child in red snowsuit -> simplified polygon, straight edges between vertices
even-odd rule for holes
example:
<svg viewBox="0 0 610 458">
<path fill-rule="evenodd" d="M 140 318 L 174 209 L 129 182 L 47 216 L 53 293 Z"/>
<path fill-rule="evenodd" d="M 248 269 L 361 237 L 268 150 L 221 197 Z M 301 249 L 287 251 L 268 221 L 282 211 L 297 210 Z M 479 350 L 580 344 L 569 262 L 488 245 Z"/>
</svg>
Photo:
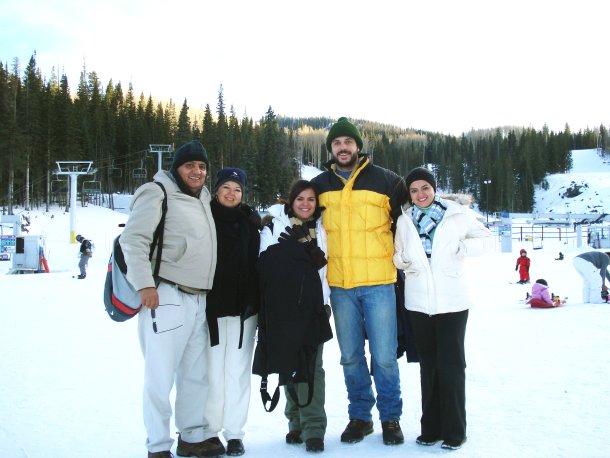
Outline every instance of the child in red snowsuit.
<svg viewBox="0 0 610 458">
<path fill-rule="evenodd" d="M 516 272 L 518 269 L 520 276 L 520 280 L 518 283 L 522 284 L 529 283 L 530 279 L 529 274 L 529 269 L 531 261 L 527 256 L 526 250 L 522 249 L 520 251 L 520 256 L 517 260 L 515 270 Z"/>
</svg>

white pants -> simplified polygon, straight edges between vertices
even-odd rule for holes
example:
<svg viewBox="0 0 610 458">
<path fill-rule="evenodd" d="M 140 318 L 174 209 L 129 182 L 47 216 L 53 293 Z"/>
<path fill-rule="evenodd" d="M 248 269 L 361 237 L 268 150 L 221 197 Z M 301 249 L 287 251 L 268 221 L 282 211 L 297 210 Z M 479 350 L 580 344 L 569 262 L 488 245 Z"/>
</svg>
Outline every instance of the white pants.
<svg viewBox="0 0 610 458">
<path fill-rule="evenodd" d="M 184 293 L 175 286 L 162 282 L 158 288 L 160 305 L 154 312 L 154 320 L 150 309 L 142 308 L 138 315 L 138 332 L 144 359 L 143 413 L 147 436 L 146 447 L 151 452 L 170 450 L 173 443 L 169 429 L 169 424 L 172 413 L 170 394 L 175 381 L 176 386 L 175 417 L 175 424 L 185 442 L 199 442 L 203 440 L 203 431 L 206 426 L 204 411 L 207 395 L 206 361 L 204 348 L 207 341 L 207 326 L 205 322 L 205 308 L 206 302 L 204 294 L 194 295 Z"/>
<path fill-rule="evenodd" d="M 219 344 L 211 347 L 207 338 L 207 371 L 209 379 L 209 388 L 205 416 L 210 421 L 204 433 L 204 439 L 217 436 L 224 427 L 223 434 L 226 440 L 235 439 L 244 439 L 244 428 L 247 418 L 250 400 L 252 359 L 255 340 L 255 332 L 257 324 L 256 314 L 245 321 L 242 348 L 238 350 L 240 330 L 240 317 L 226 317 L 218 318 L 219 338 Z"/>
<path fill-rule="evenodd" d="M 590 262 L 576 256 L 573 261 L 574 266 L 583 279 L 583 288 L 582 293 L 583 299 L 583 303 L 602 303 L 604 302 L 601 297 L 602 284 L 602 279 L 600 273 L 600 269 Z"/>
</svg>

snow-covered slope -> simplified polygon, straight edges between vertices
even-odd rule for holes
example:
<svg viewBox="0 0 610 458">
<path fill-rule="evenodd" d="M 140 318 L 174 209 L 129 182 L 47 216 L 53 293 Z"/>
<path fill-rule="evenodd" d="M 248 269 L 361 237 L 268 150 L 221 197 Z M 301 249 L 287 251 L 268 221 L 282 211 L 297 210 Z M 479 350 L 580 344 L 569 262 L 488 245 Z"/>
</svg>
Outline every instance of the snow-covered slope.
<svg viewBox="0 0 610 458">
<path fill-rule="evenodd" d="M 548 189 L 537 187 L 535 195 L 535 206 L 534 211 L 538 213 L 571 213 L 575 214 L 610 213 L 610 161 L 602 159 L 594 149 L 572 151 L 573 166 L 569 173 L 563 174 L 555 174 L 547 176 Z"/>
<path fill-rule="evenodd" d="M 77 230 L 94 241 L 97 247 L 86 280 L 72 279 L 77 270 L 77 245 L 69 244 L 69 215 L 56 207 L 49 213 L 31 211 L 31 233 L 45 234 L 51 274 L 0 276 L 0 458 L 100 458 L 110 456 L 133 458 L 146 456 L 141 407 L 142 361 L 136 335 L 136 319 L 126 323 L 112 323 L 103 310 L 102 289 L 110 245 L 126 215 L 102 207 L 77 207 Z M 493 252 L 479 258 L 468 259 L 466 276 L 474 297 L 466 336 L 468 443 L 450 457 L 486 458 L 607 457 L 608 426 L 610 419 L 610 305 L 580 304 L 580 281 L 570 260 L 584 250 L 551 243 L 530 252 L 532 278 L 546 278 L 553 293 L 569 298 L 567 306 L 548 310 L 532 310 L 521 301 L 531 286 L 508 284 L 518 279 L 514 266 L 521 245 L 515 242 L 512 253 Z M 339 437 L 348 420 L 346 395 L 337 342 L 335 338 L 325 345 L 327 432 L 325 458 L 389 458 L 446 456 L 439 446 L 422 448 L 414 443 L 419 432 L 420 398 L 418 365 L 399 360 L 404 408 L 401 423 L 406 439 L 404 446 L 383 446 L 377 412 L 373 410 L 376 432 L 357 445 L 341 444 Z M 283 439 L 287 429 L 281 405 L 272 413 L 264 412 L 258 391 L 260 378 L 253 375 L 250 413 L 244 440 L 247 458 L 274 457 L 291 458 L 311 456 L 300 446 L 288 446 Z M 554 199 L 560 187 L 540 194 L 549 205 L 542 210 L 565 211 L 560 206 L 566 199 Z M 592 189 L 602 166 L 593 165 L 594 172 L 581 172 L 576 159 L 574 173 L 582 173 Z M 576 152 L 586 165 L 595 158 L 589 153 Z M 568 174 L 557 177 L 566 187 L 575 177 Z M 554 261 L 560 249 L 565 253 L 564 261 Z M 609 202 L 606 188 L 597 195 Z M 0 262 L 0 270 L 8 267 L 9 262 Z"/>
</svg>

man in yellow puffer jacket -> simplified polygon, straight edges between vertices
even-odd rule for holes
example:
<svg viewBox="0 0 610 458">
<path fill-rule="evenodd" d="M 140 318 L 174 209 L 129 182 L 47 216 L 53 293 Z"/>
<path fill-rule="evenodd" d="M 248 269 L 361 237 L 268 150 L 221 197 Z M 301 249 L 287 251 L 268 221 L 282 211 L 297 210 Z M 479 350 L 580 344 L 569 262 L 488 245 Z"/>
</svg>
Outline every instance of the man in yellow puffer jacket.
<svg viewBox="0 0 610 458">
<path fill-rule="evenodd" d="M 325 143 L 334 158 L 326 165 L 328 170 L 311 180 L 319 187 L 321 207 L 325 207 L 322 218 L 328 237 L 328 264 L 327 279 L 331 288 L 331 300 L 349 404 L 348 411 L 350 421 L 341 436 L 341 442 L 357 443 L 373 431 L 372 408 L 376 404 L 365 354 L 365 339 L 368 339 L 377 396 L 377 407 L 383 431 L 383 442 L 387 445 L 402 444 L 404 439 L 399 422 L 402 410 L 398 364 L 396 360 L 397 346 L 396 299 L 394 289 L 396 270 L 392 262 L 394 225 L 408 196 L 404 180 L 393 172 L 373 164 L 367 156 L 361 153 L 363 142 L 358 129 L 343 116 L 331 127 Z"/>
</svg>

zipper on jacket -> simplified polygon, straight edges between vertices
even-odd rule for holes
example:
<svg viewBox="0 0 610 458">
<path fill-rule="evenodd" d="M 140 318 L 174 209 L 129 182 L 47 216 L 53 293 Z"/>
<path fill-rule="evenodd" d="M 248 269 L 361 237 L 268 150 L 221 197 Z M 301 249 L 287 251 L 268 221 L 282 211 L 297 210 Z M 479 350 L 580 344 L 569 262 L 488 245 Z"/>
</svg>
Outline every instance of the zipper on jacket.
<svg viewBox="0 0 610 458">
<path fill-rule="evenodd" d="M 300 309 L 300 307 L 302 303 L 303 290 L 304 290 L 305 277 L 303 274 L 301 281 L 297 305 Z"/>
</svg>

